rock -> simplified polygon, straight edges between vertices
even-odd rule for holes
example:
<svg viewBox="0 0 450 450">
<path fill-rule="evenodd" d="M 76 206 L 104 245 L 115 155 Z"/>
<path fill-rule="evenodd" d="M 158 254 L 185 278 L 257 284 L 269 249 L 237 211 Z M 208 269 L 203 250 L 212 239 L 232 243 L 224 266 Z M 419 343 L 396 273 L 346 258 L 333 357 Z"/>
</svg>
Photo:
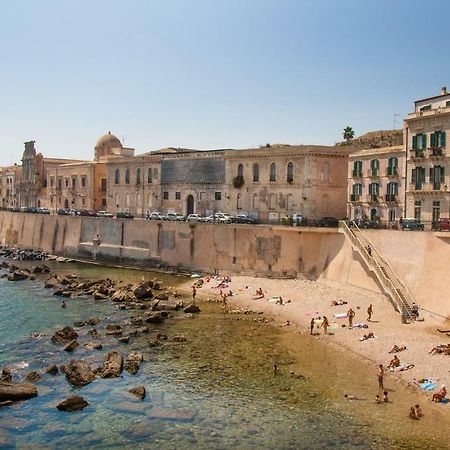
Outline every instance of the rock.
<svg viewBox="0 0 450 450">
<path fill-rule="evenodd" d="M 32 372 L 31 372 L 26 376 L 25 380 L 29 382 L 37 382 L 41 380 L 42 378 L 40 374 L 34 371 Z"/>
<path fill-rule="evenodd" d="M 68 352 L 71 352 L 79 346 L 79 342 L 78 344 L 77 340 L 72 340 L 72 341 L 68 343 L 68 344 L 64 346 L 64 350 Z"/>
<path fill-rule="evenodd" d="M 108 296 L 97 291 L 94 294 L 94 299 L 97 300 L 107 300 L 108 298 Z"/>
<path fill-rule="evenodd" d="M 129 343 L 130 337 L 128 336 L 123 336 L 125 337 L 119 337 L 118 340 L 120 343 Z"/>
<path fill-rule="evenodd" d="M 28 383 L 20 383 L 0 382 L 0 402 L 11 401 L 16 401 L 28 399 L 37 396 L 37 392 L 36 388 L 34 384 Z"/>
<path fill-rule="evenodd" d="M 137 397 L 142 400 L 145 398 L 146 394 L 146 390 L 144 386 L 142 385 L 131 389 L 128 391 Z"/>
<path fill-rule="evenodd" d="M 12 370 L 8 368 L 4 368 L 0 376 L 0 382 L 2 381 L 7 382 L 11 382 L 12 380 Z"/>
<path fill-rule="evenodd" d="M 161 345 L 161 341 L 160 341 L 155 337 L 150 337 L 148 340 L 148 345 L 151 347 L 156 347 Z"/>
<path fill-rule="evenodd" d="M 72 396 L 57 405 L 57 409 L 61 411 L 66 411 L 71 412 L 79 410 L 84 408 L 90 404 L 82 397 L 80 396 Z"/>
<path fill-rule="evenodd" d="M 14 403 L 12 400 L 7 400 L 9 401 L 0 402 L 0 408 L 6 406 L 8 406 Z M 1 445 L 0 443 L 0 447 L 1 449 Z"/>
<path fill-rule="evenodd" d="M 56 280 L 52 280 L 54 279 L 45 281 L 44 287 L 48 289 L 56 287 L 57 283 Z"/>
<path fill-rule="evenodd" d="M 100 319 L 95 317 L 91 317 L 93 318 L 88 318 L 85 322 L 87 323 L 85 324 L 91 325 L 95 325 L 99 323 L 100 323 Z"/>
<path fill-rule="evenodd" d="M 199 307 L 193 303 L 191 303 L 186 307 L 182 310 L 186 313 L 199 313 L 201 311 Z"/>
<path fill-rule="evenodd" d="M 122 333 L 122 328 L 120 325 L 114 324 L 108 324 L 106 327 L 107 332 L 105 333 L 108 335 L 121 335 Z"/>
<path fill-rule="evenodd" d="M 50 365 L 45 371 L 45 373 L 52 375 L 56 375 L 59 371 L 57 366 L 55 365 Z"/>
<path fill-rule="evenodd" d="M 139 327 L 141 328 L 137 328 L 136 331 L 138 333 L 148 333 L 149 330 L 148 327 Z"/>
<path fill-rule="evenodd" d="M 155 299 L 158 300 L 168 300 L 169 298 L 169 294 L 165 292 L 163 293 L 161 293 L 155 296 Z"/>
<path fill-rule="evenodd" d="M 133 289 L 133 293 L 136 298 L 136 299 L 141 300 L 146 299 L 150 299 L 154 296 L 151 289 L 153 285 L 151 284 L 153 283 L 145 282 Z"/>
<path fill-rule="evenodd" d="M 144 321 L 148 323 L 160 323 L 164 322 L 165 318 L 163 314 L 160 312 L 154 312 L 145 316 Z"/>
<path fill-rule="evenodd" d="M 89 349 L 94 350 L 101 350 L 102 348 L 102 344 L 98 342 L 89 342 L 83 345 Z"/>
<path fill-rule="evenodd" d="M 86 322 L 82 321 L 78 321 L 73 323 L 74 327 L 82 327 L 86 325 Z"/>
<path fill-rule="evenodd" d="M 70 327 L 65 327 L 61 329 L 56 331 L 52 337 L 51 340 L 55 343 L 69 342 L 77 338 L 79 336 L 78 335 L 74 329 Z"/>
<path fill-rule="evenodd" d="M 71 297 L 72 293 L 72 292 L 65 290 L 61 292 L 61 296 L 64 297 Z"/>
<path fill-rule="evenodd" d="M 112 378 L 120 376 L 123 369 L 123 357 L 117 351 L 113 351 L 108 353 L 105 357 L 105 359 L 102 371 L 100 375 L 103 378 Z"/>
<path fill-rule="evenodd" d="M 173 336 L 172 341 L 175 342 L 187 342 L 187 338 L 185 336 L 181 335 L 175 335 L 177 336 Z"/>
<path fill-rule="evenodd" d="M 22 272 L 14 272 L 6 278 L 10 281 L 19 281 L 24 280 L 28 278 L 28 276 L 26 273 Z"/>
<path fill-rule="evenodd" d="M 134 375 L 139 371 L 140 365 L 140 364 L 143 360 L 143 356 L 141 353 L 133 352 L 128 355 L 126 359 L 125 366 L 125 370 L 131 374 Z"/>
<path fill-rule="evenodd" d="M 33 273 L 41 273 L 43 272 L 43 268 L 40 266 L 32 266 L 30 270 L 32 274 Z"/>
<path fill-rule="evenodd" d="M 64 372 L 69 383 L 75 386 L 83 386 L 88 384 L 95 380 L 95 375 L 89 363 L 84 360 L 72 360 L 68 366 L 64 366 Z"/>
</svg>

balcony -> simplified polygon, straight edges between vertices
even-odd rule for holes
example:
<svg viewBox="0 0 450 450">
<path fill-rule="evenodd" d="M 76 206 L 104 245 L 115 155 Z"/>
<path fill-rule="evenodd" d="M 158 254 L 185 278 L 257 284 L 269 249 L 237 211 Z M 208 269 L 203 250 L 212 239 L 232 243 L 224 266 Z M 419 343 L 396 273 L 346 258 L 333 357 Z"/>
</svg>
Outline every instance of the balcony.
<svg viewBox="0 0 450 450">
<path fill-rule="evenodd" d="M 436 147 L 432 148 L 428 148 L 430 157 L 436 158 L 440 158 L 445 156 L 445 151 L 443 148 L 439 147 Z"/>
<path fill-rule="evenodd" d="M 362 176 L 362 170 L 353 170 L 352 173 L 352 177 L 359 178 L 363 177 Z"/>
<path fill-rule="evenodd" d="M 450 107 L 439 107 L 434 109 L 428 110 L 419 111 L 408 114 L 406 120 L 414 119 L 433 116 L 439 114 L 449 113 L 450 111 Z"/>
<path fill-rule="evenodd" d="M 368 203 L 373 204 L 378 204 L 380 201 L 380 199 L 378 195 L 371 194 L 368 198 Z"/>
<path fill-rule="evenodd" d="M 361 200 L 361 195 L 359 194 L 351 194 L 350 199 L 351 202 L 360 202 Z"/>
<path fill-rule="evenodd" d="M 432 190 L 435 191 L 440 191 L 441 189 L 441 182 L 433 182 L 432 185 Z"/>
<path fill-rule="evenodd" d="M 398 168 L 396 167 L 388 167 L 387 170 L 387 176 L 390 177 L 397 177 L 398 175 Z"/>
<path fill-rule="evenodd" d="M 372 169 L 368 169 L 367 176 L 371 178 L 378 178 L 379 176 L 379 169 L 375 168 L 370 168 Z"/>
<path fill-rule="evenodd" d="M 412 149 L 411 152 L 411 159 L 417 159 L 424 158 L 425 156 L 425 150 L 423 149 Z"/>
<path fill-rule="evenodd" d="M 397 194 L 392 194 L 388 193 L 386 194 L 385 195 L 385 201 L 388 202 L 396 202 L 398 201 L 397 196 Z"/>
</svg>

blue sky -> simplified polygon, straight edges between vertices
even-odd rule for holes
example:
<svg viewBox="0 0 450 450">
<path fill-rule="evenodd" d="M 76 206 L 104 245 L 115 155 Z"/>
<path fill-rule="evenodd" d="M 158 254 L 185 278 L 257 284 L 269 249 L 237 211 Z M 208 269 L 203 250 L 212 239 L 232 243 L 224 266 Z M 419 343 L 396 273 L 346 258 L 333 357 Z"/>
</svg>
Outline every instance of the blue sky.
<svg viewBox="0 0 450 450">
<path fill-rule="evenodd" d="M 91 159 L 96 139 L 110 130 L 139 153 L 168 146 L 178 146 L 203 149 L 251 147 L 266 143 L 331 144 L 341 139 L 341 131 L 347 125 L 352 126 L 358 135 L 371 130 L 393 128 L 393 113 L 400 114 L 399 127 L 403 117 L 412 110 L 414 100 L 437 94 L 442 86 L 450 85 L 450 60 L 445 52 L 449 42 L 450 30 L 444 20 L 450 10 L 446 0 L 162 0 L 52 0 L 4 1 L 2 5 L 0 36 L 0 96 L 1 166 L 20 160 L 24 141 L 33 139 L 43 155 Z"/>
</svg>

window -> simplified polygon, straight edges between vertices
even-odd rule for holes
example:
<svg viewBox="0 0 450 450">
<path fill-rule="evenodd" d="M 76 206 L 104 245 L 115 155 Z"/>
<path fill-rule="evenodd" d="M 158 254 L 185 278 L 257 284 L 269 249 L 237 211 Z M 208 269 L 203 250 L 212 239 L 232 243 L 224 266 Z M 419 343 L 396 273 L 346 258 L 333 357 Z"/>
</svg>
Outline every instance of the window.
<svg viewBox="0 0 450 450">
<path fill-rule="evenodd" d="M 115 178 L 114 178 L 116 186 L 118 184 L 120 184 L 120 171 L 121 170 L 117 169 L 115 171 Z"/>
<path fill-rule="evenodd" d="M 216 201 L 220 201 L 222 197 L 221 194 L 221 192 L 215 192 L 215 199 Z"/>
<path fill-rule="evenodd" d="M 52 187 L 53 189 L 54 185 L 54 179 L 52 176 L 50 179 L 50 187 Z"/>
<path fill-rule="evenodd" d="M 379 166 L 379 160 L 375 159 L 374 159 L 370 161 L 371 171 L 371 176 L 378 176 Z"/>
<path fill-rule="evenodd" d="M 372 200 L 376 200 L 379 194 L 379 183 L 373 183 L 369 184 L 369 193 L 372 197 Z"/>
<path fill-rule="evenodd" d="M 163 194 L 163 199 L 165 200 L 169 200 L 169 193 L 168 191 L 164 191 Z"/>
<path fill-rule="evenodd" d="M 433 148 L 437 148 L 441 147 L 445 148 L 446 146 L 446 135 L 445 131 L 434 131 L 436 132 L 430 134 L 430 147 Z"/>
<path fill-rule="evenodd" d="M 276 165 L 275 163 L 271 163 L 270 168 L 270 177 L 269 181 L 271 182 L 275 182 L 276 180 Z"/>
<path fill-rule="evenodd" d="M 86 206 L 86 202 L 84 196 L 82 199 L 82 206 L 85 207 Z"/>
<path fill-rule="evenodd" d="M 387 175 L 397 175 L 398 173 L 398 159 L 395 157 L 390 157 L 388 161 L 388 171 Z"/>
<path fill-rule="evenodd" d="M 361 183 L 357 183 L 352 186 L 352 193 L 355 197 L 358 196 L 362 195 L 362 185 Z"/>
<path fill-rule="evenodd" d="M 72 189 L 75 189 L 76 187 L 76 179 L 74 176 L 72 179 Z"/>
<path fill-rule="evenodd" d="M 432 220 L 434 221 L 438 221 L 440 218 L 440 201 L 433 201 L 433 205 Z"/>
<path fill-rule="evenodd" d="M 321 179 L 322 183 L 329 183 L 330 175 L 330 165 L 328 162 L 324 162 L 322 166 Z"/>
<path fill-rule="evenodd" d="M 65 187 L 68 188 L 69 186 L 69 179 L 65 179 Z"/>
<path fill-rule="evenodd" d="M 86 178 L 84 175 L 81 179 L 81 184 L 83 188 L 86 187 Z"/>
<path fill-rule="evenodd" d="M 252 206 L 253 210 L 258 211 L 259 209 L 259 195 L 256 193 L 254 193 L 253 196 Z"/>
<path fill-rule="evenodd" d="M 419 134 L 412 136 L 412 148 L 416 150 L 426 149 L 427 145 L 427 135 L 425 134 Z"/>
<path fill-rule="evenodd" d="M 275 210 L 276 208 L 276 194 L 272 193 L 269 198 L 269 210 Z"/>
<path fill-rule="evenodd" d="M 440 166 L 435 166 L 430 168 L 430 183 L 433 183 L 433 190 L 440 190 L 441 184 L 445 182 L 444 167 Z"/>
<path fill-rule="evenodd" d="M 125 195 L 125 207 L 128 208 L 130 207 L 130 193 L 127 192 Z"/>
<path fill-rule="evenodd" d="M 355 177 L 362 177 L 362 161 L 358 160 L 359 161 L 354 161 L 353 165 L 353 169 L 352 176 Z"/>
<path fill-rule="evenodd" d="M 107 180 L 106 178 L 102 178 L 101 181 L 101 192 L 106 192 L 107 188 Z"/>
<path fill-rule="evenodd" d="M 259 182 L 259 165 L 255 163 L 253 166 L 253 182 Z"/>
<path fill-rule="evenodd" d="M 415 202 L 414 211 L 414 215 L 415 219 L 420 220 L 421 218 L 421 202 L 420 200 L 416 200 Z"/>
<path fill-rule="evenodd" d="M 125 174 L 125 182 L 126 184 L 130 184 L 130 171 L 127 167 Z"/>
<path fill-rule="evenodd" d="M 287 166 L 287 181 L 288 183 L 292 183 L 294 179 L 294 167 L 292 162 L 289 162 Z"/>
<path fill-rule="evenodd" d="M 395 222 L 396 220 L 396 210 L 394 209 L 390 209 L 389 212 L 389 221 L 391 222 Z"/>
<path fill-rule="evenodd" d="M 420 167 L 413 168 L 411 174 L 411 182 L 415 185 L 414 188 L 416 190 L 420 190 L 422 187 L 422 183 L 426 182 L 425 181 L 425 169 L 426 168 L 418 166 Z"/>
<path fill-rule="evenodd" d="M 119 208 L 120 205 L 119 200 L 119 193 L 115 193 L 115 202 L 116 208 Z"/>
<path fill-rule="evenodd" d="M 398 195 L 398 183 L 396 182 L 391 182 L 387 184 L 387 193 L 391 195 Z"/>
<path fill-rule="evenodd" d="M 241 210 L 242 208 L 242 196 L 239 192 L 237 195 L 236 208 L 237 210 Z"/>
<path fill-rule="evenodd" d="M 181 198 L 181 192 L 176 192 L 175 194 L 175 198 L 176 200 L 180 200 Z"/>
<path fill-rule="evenodd" d="M 152 170 L 150 167 L 147 172 L 147 182 L 148 184 L 152 183 Z"/>
<path fill-rule="evenodd" d="M 141 182 L 141 170 L 139 167 L 136 172 L 136 184 L 140 184 Z"/>
<path fill-rule="evenodd" d="M 239 164 L 237 170 L 237 176 L 239 177 L 243 177 L 243 165 L 241 164 Z"/>
</svg>

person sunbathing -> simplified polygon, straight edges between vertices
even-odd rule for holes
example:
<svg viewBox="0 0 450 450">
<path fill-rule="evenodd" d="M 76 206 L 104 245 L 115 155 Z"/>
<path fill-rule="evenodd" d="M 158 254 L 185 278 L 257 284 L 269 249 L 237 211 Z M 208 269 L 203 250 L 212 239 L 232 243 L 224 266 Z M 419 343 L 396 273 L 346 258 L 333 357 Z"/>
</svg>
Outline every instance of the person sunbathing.
<svg viewBox="0 0 450 450">
<path fill-rule="evenodd" d="M 399 347 L 400 346 L 394 345 L 390 351 L 388 352 L 391 353 L 395 353 L 403 351 L 407 349 L 406 345 L 405 347 L 404 345 Z"/>
<path fill-rule="evenodd" d="M 417 414 L 414 406 L 413 405 L 410 409 L 409 417 L 412 419 L 417 420 L 419 420 L 419 416 Z"/>
<path fill-rule="evenodd" d="M 391 368 L 399 367 L 400 365 L 400 361 L 396 354 L 393 359 L 392 359 L 387 367 L 390 369 Z"/>
<path fill-rule="evenodd" d="M 375 336 L 373 332 L 372 331 L 367 334 L 365 334 L 358 340 L 362 341 L 367 340 L 371 338 L 375 338 Z"/>
<path fill-rule="evenodd" d="M 418 417 L 422 417 L 423 415 L 423 414 L 419 405 L 420 404 L 416 404 L 414 407 L 415 412 Z"/>
<path fill-rule="evenodd" d="M 253 300 L 264 298 L 264 291 L 263 293 L 262 288 L 260 288 L 256 290 L 255 296 L 252 297 L 252 299 L 255 299 Z"/>
<path fill-rule="evenodd" d="M 445 385 L 442 385 L 441 388 L 438 393 L 435 393 L 432 398 L 432 401 L 438 403 L 442 401 L 446 396 L 447 393 Z"/>
<path fill-rule="evenodd" d="M 436 346 L 428 353 L 431 354 L 450 354 L 450 344 L 441 344 Z"/>
<path fill-rule="evenodd" d="M 335 306 L 346 305 L 348 302 L 340 300 L 336 301 L 337 300 L 333 300 L 331 303 L 331 306 Z"/>
<path fill-rule="evenodd" d="M 278 304 L 283 305 L 283 299 L 280 295 L 276 301 L 275 304 Z"/>
</svg>

